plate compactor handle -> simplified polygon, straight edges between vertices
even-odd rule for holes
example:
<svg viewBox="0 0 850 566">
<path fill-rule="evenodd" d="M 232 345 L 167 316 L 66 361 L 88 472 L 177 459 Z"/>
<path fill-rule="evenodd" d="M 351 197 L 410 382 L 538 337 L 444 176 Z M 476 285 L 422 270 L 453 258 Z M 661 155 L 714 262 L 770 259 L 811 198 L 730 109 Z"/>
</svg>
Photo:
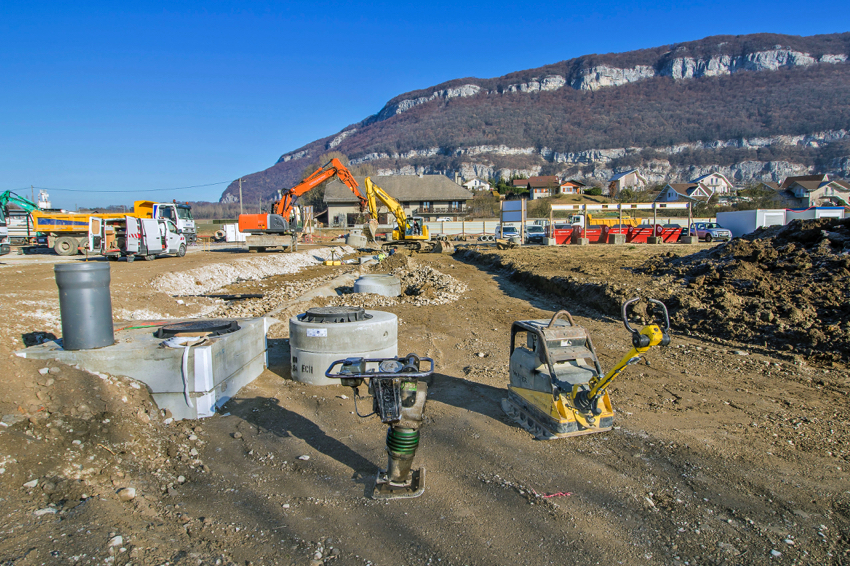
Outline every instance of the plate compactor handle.
<svg viewBox="0 0 850 566">
<path fill-rule="evenodd" d="M 589 390 L 576 388 L 573 393 L 573 403 L 576 408 L 588 415 L 593 416 L 601 413 L 596 402 L 603 396 L 610 385 L 626 367 L 640 361 L 642 355 L 652 347 L 657 345 L 666 346 L 670 343 L 669 328 L 669 316 L 665 305 L 658 300 L 646 299 L 651 303 L 660 306 L 663 313 L 663 328 L 654 322 L 652 322 L 639 331 L 630 325 L 628 319 L 628 307 L 641 300 L 636 297 L 622 304 L 622 316 L 625 327 L 632 335 L 632 348 L 610 372 L 600 379 L 591 381 L 591 386 Z"/>
<path fill-rule="evenodd" d="M 571 326 L 576 326 L 571 315 L 568 311 L 564 310 L 558 310 L 553 316 L 549 323 L 548 328 L 553 328 L 555 324 L 556 319 L 563 315 L 568 321 Z"/>
<path fill-rule="evenodd" d="M 638 296 L 623 303 L 622 308 L 622 319 L 627 330 L 631 333 L 633 344 L 636 348 L 647 348 L 650 344 L 650 338 L 630 325 L 628 318 L 628 308 L 632 305 L 640 300 Z M 663 314 L 662 325 L 663 338 L 660 345 L 665 346 L 670 342 L 669 334 L 670 324 L 668 311 L 665 305 L 661 301 L 653 299 L 647 299 L 647 302 L 657 305 L 661 310 Z"/>
</svg>

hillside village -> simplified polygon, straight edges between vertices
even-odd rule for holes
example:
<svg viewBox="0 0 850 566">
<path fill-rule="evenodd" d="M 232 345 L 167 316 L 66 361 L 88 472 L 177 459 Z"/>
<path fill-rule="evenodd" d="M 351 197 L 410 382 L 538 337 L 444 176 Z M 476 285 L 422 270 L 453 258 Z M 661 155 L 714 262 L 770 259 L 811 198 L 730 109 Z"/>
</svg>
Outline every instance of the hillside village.
<svg viewBox="0 0 850 566">
<path fill-rule="evenodd" d="M 781 183 L 762 182 L 743 185 L 734 183 L 721 173 L 709 173 L 688 181 L 652 185 L 638 168 L 615 173 L 606 184 L 593 186 L 586 180 L 562 179 L 555 175 L 512 179 L 509 183 L 488 181 L 480 178 L 463 179 L 458 175 L 452 180 L 443 175 L 402 175 L 374 176 L 373 180 L 401 203 L 408 214 L 422 217 L 430 221 L 463 219 L 475 214 L 469 204 L 476 195 L 489 194 L 501 199 L 525 198 L 531 201 L 569 196 L 600 196 L 621 202 L 710 204 L 730 210 L 751 208 L 756 204 L 764 208 L 847 207 L 850 202 L 850 182 L 823 174 L 785 177 Z M 360 218 L 357 198 L 338 180 L 330 181 L 325 190 L 324 202 L 328 208 L 327 218 L 330 226 L 352 226 Z"/>
</svg>

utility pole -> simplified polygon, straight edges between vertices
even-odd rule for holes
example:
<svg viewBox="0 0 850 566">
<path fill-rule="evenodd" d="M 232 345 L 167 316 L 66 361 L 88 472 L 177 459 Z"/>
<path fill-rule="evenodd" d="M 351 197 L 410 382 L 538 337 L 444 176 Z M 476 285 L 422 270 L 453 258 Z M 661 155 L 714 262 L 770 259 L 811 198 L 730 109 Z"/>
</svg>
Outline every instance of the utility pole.
<svg viewBox="0 0 850 566">
<path fill-rule="evenodd" d="M 243 212 L 242 197 L 242 178 L 240 178 L 239 181 L 239 186 L 240 206 L 240 216 Z"/>
</svg>

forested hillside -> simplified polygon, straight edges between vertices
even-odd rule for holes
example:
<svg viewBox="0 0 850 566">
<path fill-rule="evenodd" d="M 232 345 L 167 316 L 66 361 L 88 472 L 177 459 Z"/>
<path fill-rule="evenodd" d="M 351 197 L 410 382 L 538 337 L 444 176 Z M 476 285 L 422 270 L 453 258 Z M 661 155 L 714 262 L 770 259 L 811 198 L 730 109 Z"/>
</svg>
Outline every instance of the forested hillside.
<svg viewBox="0 0 850 566">
<path fill-rule="evenodd" d="M 617 169 L 641 166 L 653 180 L 682 180 L 715 169 L 739 180 L 776 180 L 788 174 L 827 170 L 845 176 L 850 169 L 850 96 L 849 33 L 822 36 L 800 37 L 765 34 L 732 37 L 718 36 L 694 42 L 618 54 L 592 55 L 492 79 L 459 79 L 393 98 L 380 112 L 337 133 L 283 155 L 274 167 L 246 177 L 242 191 L 252 198 L 298 182 L 305 166 L 332 150 L 348 155 L 353 165 L 367 164 L 382 174 L 439 173 L 486 177 L 558 173 L 600 183 Z M 232 201 L 235 185 L 230 185 L 222 198 Z"/>
</svg>

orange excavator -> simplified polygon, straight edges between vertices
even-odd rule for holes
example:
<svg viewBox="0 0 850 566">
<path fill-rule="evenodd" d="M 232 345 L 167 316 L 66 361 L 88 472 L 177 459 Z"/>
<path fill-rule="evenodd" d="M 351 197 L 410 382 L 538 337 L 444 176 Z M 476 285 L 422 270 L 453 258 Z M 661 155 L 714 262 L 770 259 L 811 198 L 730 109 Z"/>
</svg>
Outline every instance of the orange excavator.
<svg viewBox="0 0 850 566">
<path fill-rule="evenodd" d="M 367 200 L 359 190 L 359 186 L 351 173 L 338 159 L 334 158 L 291 189 L 278 191 L 280 198 L 272 204 L 271 212 L 267 214 L 241 214 L 238 221 L 239 231 L 247 234 L 246 243 L 250 251 L 264 252 L 268 247 L 289 246 L 289 251 L 297 251 L 297 226 L 291 219 L 297 198 L 335 176 L 336 176 L 360 199 L 361 209 L 365 209 L 368 204 Z"/>
</svg>

